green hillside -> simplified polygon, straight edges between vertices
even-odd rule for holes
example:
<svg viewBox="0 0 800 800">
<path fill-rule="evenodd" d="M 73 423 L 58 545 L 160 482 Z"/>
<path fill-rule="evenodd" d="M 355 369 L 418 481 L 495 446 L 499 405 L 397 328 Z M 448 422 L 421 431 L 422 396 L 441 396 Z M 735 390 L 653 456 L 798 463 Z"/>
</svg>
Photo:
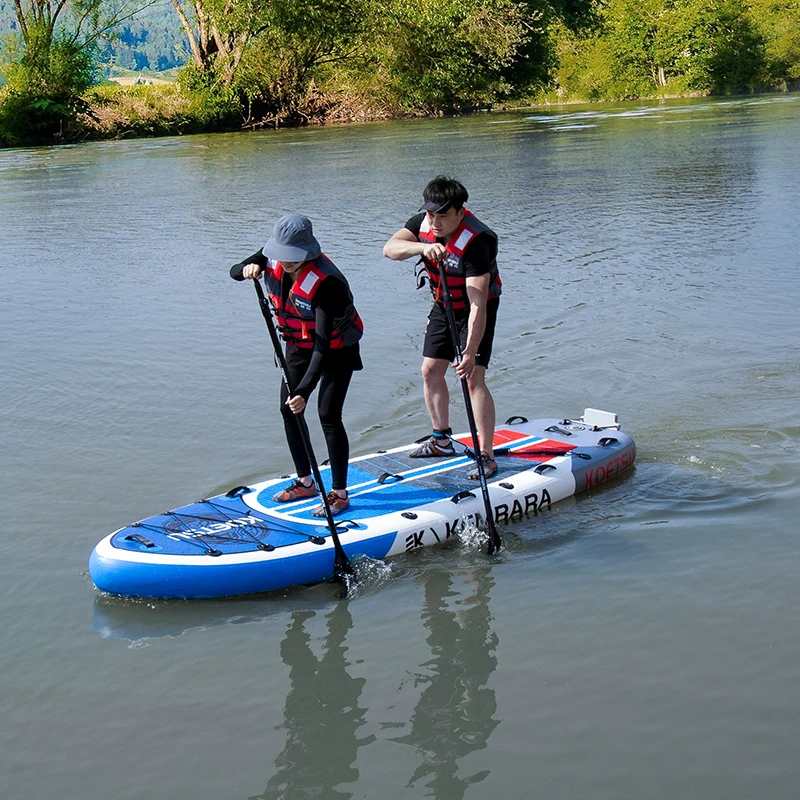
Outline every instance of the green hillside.
<svg viewBox="0 0 800 800">
<path fill-rule="evenodd" d="M 101 42 L 99 60 L 102 65 L 115 66 L 124 70 L 143 71 L 161 71 L 184 65 L 187 56 L 188 44 L 170 0 L 162 0 L 155 5 L 142 11 L 115 30 L 110 38 Z M 16 19 L 12 0 L 0 0 L 0 35 L 16 30 Z"/>
</svg>

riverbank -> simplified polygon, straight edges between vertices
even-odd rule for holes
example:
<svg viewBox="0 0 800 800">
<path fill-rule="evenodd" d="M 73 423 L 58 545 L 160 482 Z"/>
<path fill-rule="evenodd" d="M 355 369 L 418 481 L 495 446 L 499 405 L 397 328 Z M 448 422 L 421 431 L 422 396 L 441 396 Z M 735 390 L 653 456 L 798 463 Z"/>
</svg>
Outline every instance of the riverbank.
<svg viewBox="0 0 800 800">
<path fill-rule="evenodd" d="M 405 118 L 456 116 L 483 111 L 501 111 L 596 103 L 621 102 L 621 99 L 591 100 L 579 97 L 566 97 L 553 93 L 542 93 L 522 101 L 495 105 L 489 108 L 467 107 L 447 112 L 429 109 L 411 110 L 369 93 L 327 93 L 312 89 L 304 99 L 303 104 L 290 111 L 252 118 L 243 117 L 239 105 L 188 91 L 179 83 L 164 81 L 122 81 L 93 87 L 82 99 L 81 110 L 65 123 L 55 135 L 44 137 L 31 129 L 23 140 L 3 140 L 0 127 L 0 147 L 75 143 L 83 141 L 115 140 L 262 129 L 337 125 L 396 120 Z M 711 97 L 710 93 L 692 92 L 680 94 L 662 94 L 637 98 L 636 101 L 661 101 L 688 98 Z M 752 94 L 780 91 L 793 92 L 800 91 L 799 84 Z"/>
<path fill-rule="evenodd" d="M 347 124 L 425 116 L 444 116 L 438 112 L 405 110 L 399 104 L 366 92 L 323 92 L 312 87 L 299 103 L 288 109 L 257 114 L 232 100 L 188 90 L 177 82 L 157 82 L 148 80 L 109 83 L 93 87 L 80 99 L 77 112 L 65 114 L 63 122 L 55 131 L 40 129 L 35 125 L 15 126 L 0 115 L 0 147 L 62 144 L 90 141 L 139 138 L 262 129 Z M 0 107 L 4 98 L 0 88 Z"/>
<path fill-rule="evenodd" d="M 426 110 L 411 111 L 369 95 L 312 93 L 299 114 L 274 115 L 259 119 L 245 119 L 218 106 L 214 108 L 183 91 L 177 83 L 157 85 L 105 86 L 94 89 L 88 97 L 89 110 L 77 120 L 82 130 L 81 139 L 115 139 L 211 132 L 347 124 L 394 120 L 406 118 L 455 116 L 482 111 L 502 111 L 595 103 L 621 102 L 621 98 L 595 101 L 579 97 L 565 97 L 543 93 L 530 98 L 525 102 L 517 102 L 485 108 L 467 107 L 449 112 Z M 686 99 L 708 97 L 710 93 L 688 92 L 681 94 L 663 94 L 635 99 L 639 101 Z M 753 94 L 774 93 L 775 88 Z M 800 91 L 800 84 L 788 90 Z"/>
</svg>

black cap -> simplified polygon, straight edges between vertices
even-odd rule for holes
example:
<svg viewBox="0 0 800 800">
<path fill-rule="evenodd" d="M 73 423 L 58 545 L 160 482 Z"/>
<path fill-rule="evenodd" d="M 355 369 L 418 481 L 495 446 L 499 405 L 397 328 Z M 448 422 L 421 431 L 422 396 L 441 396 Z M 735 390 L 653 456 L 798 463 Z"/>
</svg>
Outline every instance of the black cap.
<svg viewBox="0 0 800 800">
<path fill-rule="evenodd" d="M 445 213 L 452 205 L 450 201 L 447 201 L 440 203 L 433 201 L 426 201 L 421 207 L 420 211 L 428 211 L 432 213 Z"/>
</svg>

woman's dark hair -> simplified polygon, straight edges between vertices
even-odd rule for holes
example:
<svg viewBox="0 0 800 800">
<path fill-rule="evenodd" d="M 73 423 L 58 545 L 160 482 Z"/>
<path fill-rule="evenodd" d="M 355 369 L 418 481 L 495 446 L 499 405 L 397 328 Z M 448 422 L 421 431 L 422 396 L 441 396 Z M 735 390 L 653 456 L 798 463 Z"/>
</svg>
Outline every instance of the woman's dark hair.
<svg viewBox="0 0 800 800">
<path fill-rule="evenodd" d="M 423 192 L 423 198 L 426 203 L 434 203 L 438 205 L 461 209 L 468 199 L 468 193 L 464 186 L 458 181 L 445 175 L 438 175 L 428 183 Z"/>
</svg>

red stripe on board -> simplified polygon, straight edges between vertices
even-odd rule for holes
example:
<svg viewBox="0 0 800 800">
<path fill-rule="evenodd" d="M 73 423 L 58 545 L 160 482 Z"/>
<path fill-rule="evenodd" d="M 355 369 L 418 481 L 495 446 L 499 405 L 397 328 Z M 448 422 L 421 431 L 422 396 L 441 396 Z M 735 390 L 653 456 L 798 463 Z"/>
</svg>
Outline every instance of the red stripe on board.
<svg viewBox="0 0 800 800">
<path fill-rule="evenodd" d="M 493 441 L 493 447 L 499 447 L 520 439 L 530 438 L 531 434 L 513 430 L 500 428 L 495 430 Z M 455 437 L 455 440 L 471 448 L 473 447 L 472 436 L 468 434 L 462 437 Z M 538 446 L 538 442 L 535 444 Z"/>
<path fill-rule="evenodd" d="M 508 455 L 511 457 L 541 462 L 543 463 L 553 458 L 577 447 L 577 445 L 546 439 L 526 445 L 521 446 L 518 451 L 513 451 Z"/>
</svg>

